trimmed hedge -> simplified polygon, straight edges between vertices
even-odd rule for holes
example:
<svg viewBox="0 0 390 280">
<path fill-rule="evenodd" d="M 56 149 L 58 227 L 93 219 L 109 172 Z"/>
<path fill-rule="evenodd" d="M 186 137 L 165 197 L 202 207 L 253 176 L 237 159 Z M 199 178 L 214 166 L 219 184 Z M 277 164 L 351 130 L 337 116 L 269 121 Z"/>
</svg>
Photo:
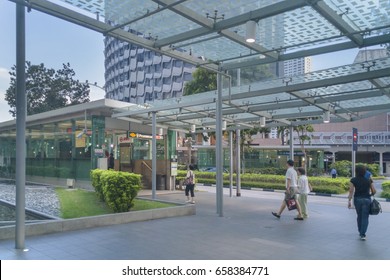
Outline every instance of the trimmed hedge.
<svg viewBox="0 0 390 280">
<path fill-rule="evenodd" d="M 351 161 L 344 160 L 342 161 L 338 161 L 330 165 L 330 168 L 334 168 L 337 170 L 338 176 L 343 176 L 347 177 L 351 176 L 352 165 Z M 371 172 L 373 177 L 379 176 L 379 164 L 356 163 L 356 165 L 363 165 Z"/>
<path fill-rule="evenodd" d="M 91 170 L 90 174 L 92 185 L 98 197 L 101 201 L 104 201 L 104 198 L 102 184 L 100 178 L 102 174 L 105 170 L 99 169 L 94 169 L 96 170 Z"/>
<path fill-rule="evenodd" d="M 141 175 L 125 172 L 109 170 L 102 170 L 96 169 L 91 171 L 91 176 L 92 184 L 99 198 L 103 200 L 114 212 L 126 212 L 130 210 L 133 205 L 133 199 L 137 196 L 138 192 L 141 188 Z"/>
<path fill-rule="evenodd" d="M 244 187 L 256 188 L 273 189 L 277 189 L 281 190 L 285 189 L 285 176 L 283 175 L 251 174 L 247 173 L 241 175 L 241 185 Z M 326 177 L 309 177 L 309 181 L 312 187 L 314 192 L 330 194 L 341 194 L 347 192 L 349 188 L 349 178 L 338 178 L 334 179 Z M 195 172 L 196 183 L 209 184 L 216 184 L 215 172 Z M 184 180 L 186 175 L 186 171 L 178 171 L 177 180 Z M 229 174 L 225 173 L 224 172 L 223 177 L 224 185 L 229 185 Z M 236 175 L 233 173 L 233 180 L 236 180 Z"/>
<path fill-rule="evenodd" d="M 381 194 L 381 197 L 384 198 L 390 199 L 390 181 L 384 181 L 382 184 L 382 190 L 383 190 Z"/>
</svg>

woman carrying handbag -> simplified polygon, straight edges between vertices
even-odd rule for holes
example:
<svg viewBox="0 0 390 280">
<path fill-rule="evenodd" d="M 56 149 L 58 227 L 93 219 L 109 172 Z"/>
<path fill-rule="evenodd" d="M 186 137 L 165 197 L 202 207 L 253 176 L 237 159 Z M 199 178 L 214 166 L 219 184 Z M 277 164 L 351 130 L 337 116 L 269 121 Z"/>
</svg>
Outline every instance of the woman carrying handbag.
<svg viewBox="0 0 390 280">
<path fill-rule="evenodd" d="M 187 198 L 187 201 L 185 202 L 193 204 L 195 203 L 194 198 L 195 176 L 194 171 L 193 172 L 194 168 L 192 164 L 189 166 L 189 170 L 187 172 L 186 179 L 185 183 L 186 182 L 185 194 Z M 191 195 L 191 200 L 190 197 L 190 193 Z"/>
<path fill-rule="evenodd" d="M 357 216 L 357 225 L 359 234 L 361 240 L 366 240 L 366 232 L 368 227 L 369 221 L 369 216 L 371 200 L 371 195 L 375 195 L 376 191 L 373 184 L 373 180 L 365 178 L 366 167 L 361 165 L 356 165 L 355 172 L 356 176 L 351 179 L 350 181 L 348 208 L 352 208 L 352 197 L 354 200 L 354 204 Z"/>
</svg>

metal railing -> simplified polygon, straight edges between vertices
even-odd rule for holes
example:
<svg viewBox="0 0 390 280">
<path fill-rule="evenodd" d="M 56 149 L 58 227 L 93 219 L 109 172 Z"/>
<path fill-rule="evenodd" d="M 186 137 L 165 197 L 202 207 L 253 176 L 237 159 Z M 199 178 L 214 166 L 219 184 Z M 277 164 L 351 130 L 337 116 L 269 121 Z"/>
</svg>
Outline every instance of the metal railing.
<svg viewBox="0 0 390 280">
<path fill-rule="evenodd" d="M 334 132 L 336 133 L 328 132 L 330 133 L 322 132 L 315 132 L 311 134 L 311 138 L 310 143 L 306 143 L 306 145 L 352 145 L 352 132 Z M 390 145 L 390 132 L 358 132 L 358 145 Z M 294 137 L 294 144 L 298 145 L 299 143 L 298 139 Z"/>
</svg>

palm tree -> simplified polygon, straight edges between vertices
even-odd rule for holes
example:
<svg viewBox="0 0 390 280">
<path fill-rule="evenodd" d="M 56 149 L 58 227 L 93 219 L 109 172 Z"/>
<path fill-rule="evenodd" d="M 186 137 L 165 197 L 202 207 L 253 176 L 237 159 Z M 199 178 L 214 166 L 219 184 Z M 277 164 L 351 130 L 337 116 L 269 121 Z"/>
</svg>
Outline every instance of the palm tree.
<svg viewBox="0 0 390 280">
<path fill-rule="evenodd" d="M 277 130 L 278 136 L 281 139 L 283 147 L 287 142 L 286 139 L 289 135 L 290 131 L 288 127 L 286 126 L 279 126 Z"/>
<path fill-rule="evenodd" d="M 298 137 L 300 144 L 302 152 L 304 155 L 304 168 L 306 172 L 307 170 L 307 155 L 305 147 L 305 142 L 307 142 L 308 140 L 309 144 L 311 140 L 311 136 L 310 133 L 314 132 L 314 130 L 313 126 L 309 124 L 304 124 L 306 125 L 301 125 L 294 127 L 294 131 L 296 131 L 298 135 Z"/>
</svg>

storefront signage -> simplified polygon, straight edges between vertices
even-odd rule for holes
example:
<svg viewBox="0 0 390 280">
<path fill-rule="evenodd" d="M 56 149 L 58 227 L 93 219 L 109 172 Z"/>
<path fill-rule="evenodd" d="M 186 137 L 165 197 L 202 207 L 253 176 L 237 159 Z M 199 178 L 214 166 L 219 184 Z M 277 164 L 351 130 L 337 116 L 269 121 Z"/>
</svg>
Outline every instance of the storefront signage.
<svg viewBox="0 0 390 280">
<path fill-rule="evenodd" d="M 119 135 L 118 138 L 118 144 L 120 144 L 133 143 L 133 139 L 128 137 L 125 135 Z"/>
<path fill-rule="evenodd" d="M 290 155 L 290 152 L 288 151 L 277 151 L 277 155 L 281 155 L 288 156 Z M 302 152 L 298 152 L 294 151 L 294 156 L 304 156 L 304 153 Z"/>
<path fill-rule="evenodd" d="M 178 163 L 173 161 L 171 161 L 171 176 L 177 176 Z"/>
<path fill-rule="evenodd" d="M 103 149 L 96 148 L 95 150 L 94 148 L 94 152 L 96 156 L 102 156 L 104 151 L 103 150 Z"/>
<path fill-rule="evenodd" d="M 133 138 L 148 139 L 152 139 L 152 135 L 148 135 L 132 132 L 128 132 L 129 138 Z M 163 135 L 156 135 L 156 139 L 159 140 L 160 140 L 164 139 Z"/>
<path fill-rule="evenodd" d="M 76 148 L 84 148 L 86 145 L 86 138 L 83 132 L 83 130 L 76 130 L 75 133 L 76 137 L 75 138 L 75 144 Z M 78 134 L 81 137 L 77 137 Z"/>
</svg>

